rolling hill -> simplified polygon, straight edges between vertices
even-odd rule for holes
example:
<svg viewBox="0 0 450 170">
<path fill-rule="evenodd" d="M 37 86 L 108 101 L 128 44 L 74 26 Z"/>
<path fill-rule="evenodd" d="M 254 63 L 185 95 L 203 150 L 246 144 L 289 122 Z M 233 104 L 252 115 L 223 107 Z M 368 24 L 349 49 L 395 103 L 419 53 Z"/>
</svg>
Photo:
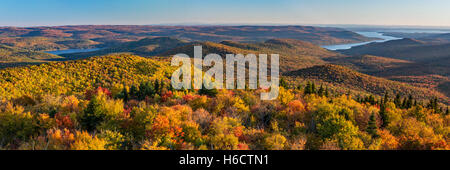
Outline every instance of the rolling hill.
<svg viewBox="0 0 450 170">
<path fill-rule="evenodd" d="M 60 58 L 62 57 L 58 56 L 41 52 L 38 52 L 16 48 L 4 45 L 0 45 L 0 68 L 11 66 L 15 66 L 28 64 L 39 63 L 47 62 L 47 60 Z"/>
<path fill-rule="evenodd" d="M 106 87 L 113 91 L 122 89 L 124 84 L 132 85 L 140 82 L 153 80 L 171 76 L 171 67 L 168 67 L 168 63 L 164 63 L 159 61 L 136 56 L 121 54 L 123 55 L 111 55 L 99 57 L 92 57 L 87 59 L 61 62 L 53 62 L 37 65 L 0 69 L 0 94 L 1 98 L 13 98 L 28 95 L 38 96 L 44 94 L 50 94 L 54 95 L 67 94 L 82 95 L 87 89 L 99 86 Z"/>
<path fill-rule="evenodd" d="M 364 74 L 350 69 L 342 66 L 332 65 L 321 65 L 299 70 L 286 73 L 284 75 L 293 79 L 312 80 L 320 82 L 332 84 L 334 86 L 358 92 L 358 91 L 382 95 L 387 92 L 394 94 L 399 93 L 403 95 L 412 95 L 414 98 L 426 100 L 430 98 L 435 96 L 439 98 L 442 102 L 448 103 L 450 98 L 445 95 L 434 90 L 423 88 L 416 87 L 408 84 L 389 80 Z"/>
<path fill-rule="evenodd" d="M 326 60 L 330 62 L 331 63 L 341 65 L 348 67 L 363 73 L 370 74 L 375 74 L 386 71 L 386 70 L 395 69 L 399 68 L 406 65 L 414 63 L 415 62 L 404 60 L 394 59 L 392 58 L 382 57 L 370 55 L 357 55 L 355 56 L 344 57 L 336 58 L 330 58 Z"/>
<path fill-rule="evenodd" d="M 60 43 L 55 43 L 58 41 L 64 41 L 64 39 L 60 39 L 49 37 L 12 37 L 0 36 L 0 44 L 10 46 L 15 48 L 19 48 L 28 50 L 39 51 L 48 51 L 69 48 Z"/>
<path fill-rule="evenodd" d="M 408 38 L 404 38 L 404 39 L 389 41 L 381 43 L 371 43 L 366 45 L 354 47 L 350 49 L 346 50 L 339 50 L 339 52 L 349 55 L 362 55 L 366 54 L 391 58 L 413 61 L 423 61 L 438 60 L 444 57 L 450 56 L 450 44 L 437 44 L 439 45 L 428 44 L 425 42 L 413 39 Z"/>
<path fill-rule="evenodd" d="M 384 36 L 385 35 L 396 37 L 408 38 L 415 39 L 429 43 L 434 44 L 441 44 L 450 43 L 450 33 L 426 33 L 416 32 L 410 33 L 392 32 L 383 32 Z"/>
<path fill-rule="evenodd" d="M 113 53 L 131 53 L 137 55 L 146 57 L 153 56 L 157 54 L 161 53 L 173 48 L 187 44 L 188 42 L 173 38 L 167 37 L 158 37 L 154 38 L 145 38 L 137 41 L 133 41 L 124 43 L 111 47 L 103 49 L 97 51 L 80 53 L 64 54 L 62 56 L 73 58 L 77 58 L 93 56 L 98 56 L 105 55 Z"/>
<path fill-rule="evenodd" d="M 389 79 L 408 83 L 418 87 L 422 87 L 438 89 L 447 95 L 449 93 L 441 89 L 448 89 L 446 88 L 438 88 L 446 85 L 450 79 L 450 70 L 448 66 L 450 65 L 450 44 L 438 44 L 406 38 L 405 39 L 397 40 L 381 43 L 373 43 L 366 45 L 352 48 L 348 50 L 340 50 L 341 53 L 354 56 L 369 55 L 374 55 L 381 56 L 384 58 L 389 58 L 391 67 L 387 68 L 381 68 L 377 69 L 372 67 L 371 69 L 367 70 L 368 67 L 380 61 L 369 63 L 355 63 L 355 61 L 347 61 L 349 60 L 338 61 L 337 64 L 346 65 L 368 74 Z"/>
<path fill-rule="evenodd" d="M 433 34 L 425 37 L 421 37 L 420 40 L 426 41 L 434 43 L 450 43 L 450 33 L 445 33 L 443 34 Z"/>
<path fill-rule="evenodd" d="M 443 61 L 416 62 L 369 55 L 358 56 L 337 58 L 332 58 L 327 60 L 328 62 L 348 67 L 363 73 L 368 74 L 374 76 L 407 83 L 418 87 L 429 88 L 437 88 L 441 83 L 445 83 L 444 84 L 450 80 L 448 76 L 450 71 L 447 67 L 449 61 Z M 445 93 L 444 91 L 440 90 L 441 92 Z"/>
<path fill-rule="evenodd" d="M 301 40 L 320 45 L 340 44 L 344 43 L 361 42 L 372 39 L 353 32 L 338 28 L 324 27 L 300 26 L 150 26 L 128 25 L 83 25 L 81 26 L 66 26 L 44 27 L 0 27 L 0 42 L 12 46 L 12 44 L 20 44 L 22 48 L 46 51 L 61 49 L 67 49 L 72 47 L 95 48 L 102 48 L 115 46 L 125 42 L 134 41 L 149 37 L 172 37 L 193 42 L 198 41 L 204 41 L 219 42 L 227 40 L 242 42 L 262 42 L 270 39 L 281 38 L 287 38 Z M 70 47 L 66 42 L 71 42 Z"/>
<path fill-rule="evenodd" d="M 327 63 L 323 58 L 340 57 L 343 55 L 332 52 L 310 43 L 298 40 L 288 39 L 273 39 L 258 43 L 243 43 L 228 41 L 224 41 L 220 43 L 204 42 L 194 43 L 173 49 L 159 55 L 162 56 L 171 56 L 180 53 L 184 53 L 193 56 L 194 46 L 201 45 L 203 50 L 203 54 L 215 53 L 220 55 L 223 57 L 227 54 L 280 54 L 280 72 L 286 72 Z"/>
<path fill-rule="evenodd" d="M 146 57 L 155 56 L 164 56 L 162 57 L 172 56 L 179 53 L 185 53 L 192 57 L 194 56 L 193 54 L 194 46 L 202 46 L 203 51 L 203 55 L 214 53 L 221 55 L 223 58 L 227 54 L 280 54 L 281 69 L 283 72 L 287 71 L 291 71 L 316 65 L 325 64 L 324 58 L 339 58 L 344 56 L 327 50 L 311 43 L 303 41 L 291 39 L 272 39 L 264 42 L 246 43 L 231 41 L 224 41 L 219 43 L 213 42 L 190 42 L 168 37 L 158 37 L 156 38 L 147 38 L 137 41 L 128 42 L 114 47 L 104 49 L 97 51 L 82 53 L 63 54 L 63 56 L 69 59 L 80 58 L 92 56 L 99 56 L 114 53 L 131 53 L 137 55 Z"/>
</svg>

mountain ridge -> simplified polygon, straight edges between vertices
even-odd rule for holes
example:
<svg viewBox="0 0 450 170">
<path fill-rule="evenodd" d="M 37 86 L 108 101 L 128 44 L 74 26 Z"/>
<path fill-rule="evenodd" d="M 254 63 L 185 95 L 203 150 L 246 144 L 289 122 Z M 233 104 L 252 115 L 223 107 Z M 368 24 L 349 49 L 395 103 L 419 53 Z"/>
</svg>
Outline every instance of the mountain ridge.
<svg viewBox="0 0 450 170">
<path fill-rule="evenodd" d="M 436 91 L 428 89 L 416 87 L 408 84 L 389 80 L 364 74 L 343 66 L 341 66 L 330 64 L 326 65 L 315 66 L 308 68 L 302 69 L 290 72 L 284 74 L 284 76 L 291 77 L 297 77 L 302 78 L 308 80 L 313 80 L 330 83 L 339 86 L 354 90 L 367 92 L 379 95 L 381 96 L 387 92 L 391 94 L 411 95 L 417 99 L 425 100 L 434 97 L 438 97 L 440 101 L 448 103 L 450 98 Z"/>
</svg>

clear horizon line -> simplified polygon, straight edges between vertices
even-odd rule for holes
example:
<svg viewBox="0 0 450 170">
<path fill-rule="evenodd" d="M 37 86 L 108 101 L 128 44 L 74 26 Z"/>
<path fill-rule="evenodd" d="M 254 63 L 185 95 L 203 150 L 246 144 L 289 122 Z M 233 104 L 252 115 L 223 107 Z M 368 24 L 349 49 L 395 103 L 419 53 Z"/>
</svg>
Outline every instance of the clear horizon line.
<svg viewBox="0 0 450 170">
<path fill-rule="evenodd" d="M 23 28 L 32 27 L 50 27 L 73 26 L 100 26 L 104 25 L 109 26 L 316 26 L 323 27 L 348 26 L 352 26 L 356 27 L 360 26 L 365 27 L 404 27 L 412 27 L 433 28 L 437 28 L 435 29 L 441 28 L 450 29 L 450 26 L 434 25 L 407 25 L 399 24 L 395 25 L 383 24 L 322 24 L 300 23 L 211 23 L 193 22 L 189 23 L 188 21 L 184 23 L 169 23 L 147 24 L 71 24 L 39 25 L 22 25 L 18 26 L 4 25 L 0 25 L 0 27 L 19 27 Z"/>
</svg>

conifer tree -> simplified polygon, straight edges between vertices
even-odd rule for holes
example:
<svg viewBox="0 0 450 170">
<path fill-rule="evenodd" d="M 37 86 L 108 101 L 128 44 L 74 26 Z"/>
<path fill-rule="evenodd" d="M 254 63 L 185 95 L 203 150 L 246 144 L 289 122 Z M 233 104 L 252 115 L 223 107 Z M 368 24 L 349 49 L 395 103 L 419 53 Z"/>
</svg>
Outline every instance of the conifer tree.
<svg viewBox="0 0 450 170">
<path fill-rule="evenodd" d="M 389 117 L 386 110 L 386 104 L 382 104 L 380 107 L 379 115 L 381 116 L 382 123 L 381 127 L 384 128 L 385 128 L 389 125 L 390 121 Z"/>
<path fill-rule="evenodd" d="M 132 85 L 129 91 L 129 96 L 130 94 L 131 98 L 136 99 L 138 95 L 139 90 L 138 89 L 135 85 Z"/>
<path fill-rule="evenodd" d="M 106 112 L 102 107 L 102 101 L 100 101 L 97 97 L 93 97 L 89 102 L 87 106 L 84 111 L 84 113 L 80 118 L 80 122 L 81 126 L 89 131 L 93 131 L 100 122 L 103 121 L 104 118 L 107 113 Z"/>
<path fill-rule="evenodd" d="M 154 87 L 155 91 L 160 95 L 162 94 L 158 92 L 160 92 L 160 87 L 161 89 L 159 80 L 155 80 Z"/>
<path fill-rule="evenodd" d="M 369 120 L 367 129 L 365 130 L 374 138 L 378 137 L 377 131 L 378 127 L 377 128 L 375 115 L 373 112 L 372 115 L 371 115 Z"/>
<path fill-rule="evenodd" d="M 435 97 L 433 103 L 433 108 L 436 112 L 440 113 L 438 109 L 439 109 L 439 106 L 437 97 Z"/>
<path fill-rule="evenodd" d="M 412 108 L 413 104 L 413 99 L 412 95 L 409 95 L 408 99 L 406 103 L 406 107 L 407 109 Z"/>
<path fill-rule="evenodd" d="M 280 81 L 280 86 L 284 88 L 285 89 L 289 89 L 289 88 L 288 84 L 284 78 L 281 78 Z"/>
<path fill-rule="evenodd" d="M 305 95 L 312 94 L 312 86 L 311 82 L 308 81 L 306 85 L 304 93 Z"/>
<path fill-rule="evenodd" d="M 375 99 L 376 98 L 372 95 L 369 96 L 369 101 L 368 102 L 373 105 L 376 103 Z"/>
<path fill-rule="evenodd" d="M 401 97 L 399 93 L 398 92 L 394 100 L 394 103 L 398 109 L 399 108 L 401 107 Z"/>
<path fill-rule="evenodd" d="M 217 95 L 218 91 L 216 88 L 211 89 L 207 89 L 202 83 L 202 87 L 203 88 L 199 89 L 198 94 L 202 95 L 206 95 L 211 97 L 215 97 Z"/>
<path fill-rule="evenodd" d="M 356 101 L 360 103 L 362 103 L 363 102 L 360 95 L 359 94 L 356 98 Z"/>
<path fill-rule="evenodd" d="M 324 90 L 323 85 L 321 85 L 318 91 L 318 95 L 322 97 L 324 96 Z"/>
<path fill-rule="evenodd" d="M 311 94 L 316 94 L 316 89 L 315 84 L 316 83 L 312 82 L 311 87 Z"/>
<path fill-rule="evenodd" d="M 407 108 L 407 98 L 404 98 L 401 104 L 401 108 L 403 109 Z"/>
<path fill-rule="evenodd" d="M 433 97 L 435 98 L 430 99 L 429 104 L 428 103 L 427 108 L 434 110 L 434 112 L 439 113 L 439 106 L 437 97 Z"/>
<path fill-rule="evenodd" d="M 123 94 L 123 99 L 124 103 L 127 103 L 129 100 L 129 96 L 128 91 L 126 87 L 124 87 L 122 92 Z"/>
<path fill-rule="evenodd" d="M 297 90 L 301 90 L 302 89 L 302 85 L 300 83 L 296 88 Z"/>
<path fill-rule="evenodd" d="M 383 104 L 384 102 L 384 104 L 388 102 L 389 102 L 389 94 L 387 91 L 384 96 Z"/>
</svg>

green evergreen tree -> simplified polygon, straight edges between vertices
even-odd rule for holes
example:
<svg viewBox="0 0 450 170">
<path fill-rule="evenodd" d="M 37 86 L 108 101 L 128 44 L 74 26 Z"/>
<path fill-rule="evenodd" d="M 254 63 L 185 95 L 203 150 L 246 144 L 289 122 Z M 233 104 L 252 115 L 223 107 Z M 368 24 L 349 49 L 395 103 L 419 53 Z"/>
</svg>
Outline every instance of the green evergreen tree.
<svg viewBox="0 0 450 170">
<path fill-rule="evenodd" d="M 314 82 L 312 82 L 311 87 L 311 94 L 316 94 L 316 87 Z"/>
<path fill-rule="evenodd" d="M 125 104 L 126 103 L 129 101 L 129 96 L 128 91 L 126 87 L 124 87 L 122 92 L 123 96 L 123 100 Z"/>
<path fill-rule="evenodd" d="M 439 113 L 439 106 L 437 97 L 433 97 L 435 98 L 430 99 L 429 104 L 428 103 L 427 108 L 434 110 L 434 112 Z"/>
<path fill-rule="evenodd" d="M 356 101 L 360 103 L 364 103 L 363 102 L 360 95 L 359 94 L 356 98 Z"/>
<path fill-rule="evenodd" d="M 132 99 L 137 99 L 139 92 L 138 88 L 134 85 L 133 85 L 130 87 L 129 94 Z"/>
<path fill-rule="evenodd" d="M 306 95 L 313 93 L 312 92 L 311 87 L 311 83 L 308 81 L 305 88 L 304 93 Z"/>
<path fill-rule="evenodd" d="M 407 98 L 404 98 L 401 104 L 401 108 L 403 109 L 407 108 Z"/>
<path fill-rule="evenodd" d="M 323 85 L 321 85 L 318 91 L 318 95 L 322 97 L 324 96 L 324 90 Z"/>
<path fill-rule="evenodd" d="M 433 108 L 437 113 L 441 113 L 439 111 L 439 106 L 437 97 L 435 97 L 433 103 Z"/>
<path fill-rule="evenodd" d="M 413 104 L 413 99 L 412 95 L 409 95 L 408 99 L 406 103 L 406 107 L 407 109 L 412 108 Z"/>
<path fill-rule="evenodd" d="M 98 125 L 103 121 L 105 116 L 107 115 L 106 110 L 105 111 L 102 107 L 103 102 L 99 101 L 97 97 L 92 97 L 92 98 L 89 102 L 85 110 L 84 109 L 84 113 L 80 118 L 80 122 L 81 126 L 89 131 L 92 131 L 96 129 L 97 125 Z"/>
<path fill-rule="evenodd" d="M 218 93 L 218 90 L 215 88 L 211 89 L 207 89 L 202 83 L 202 88 L 198 90 L 198 94 L 202 95 L 206 95 L 211 97 L 215 97 Z"/>
<path fill-rule="evenodd" d="M 368 126 L 366 130 L 373 138 L 379 137 L 378 136 L 377 130 L 378 128 L 376 124 L 376 120 L 375 115 L 373 112 L 372 115 L 370 117 L 368 124 Z"/>
<path fill-rule="evenodd" d="M 302 85 L 300 84 L 295 88 L 298 90 L 302 90 Z"/>
<path fill-rule="evenodd" d="M 157 93 L 156 92 L 154 88 L 152 83 L 150 82 L 145 82 L 144 84 L 144 82 L 140 84 L 139 89 L 139 100 L 143 100 L 147 98 L 145 97 L 155 97 L 153 96 Z"/>
<path fill-rule="evenodd" d="M 394 100 L 394 104 L 395 104 L 397 108 L 401 108 L 401 97 L 399 93 L 398 92 Z"/>
<path fill-rule="evenodd" d="M 375 105 L 376 101 L 375 102 L 375 98 L 372 94 L 371 96 L 370 94 L 368 102 L 372 105 Z"/>
<path fill-rule="evenodd" d="M 281 78 L 280 81 L 280 86 L 284 88 L 285 89 L 289 89 L 289 88 L 288 84 L 284 78 Z"/>
<path fill-rule="evenodd" d="M 159 93 L 161 88 L 159 80 L 155 80 L 154 83 L 154 89 L 158 94 L 159 95 L 161 96 L 161 93 Z"/>
<path fill-rule="evenodd" d="M 389 102 L 389 94 L 387 91 L 384 96 L 383 104 L 384 102 L 384 104 L 388 102 Z"/>
<path fill-rule="evenodd" d="M 382 123 L 381 127 L 384 128 L 385 128 L 389 125 L 390 121 L 389 116 L 387 113 L 386 108 L 386 104 L 382 104 L 380 107 L 379 114 L 381 117 Z"/>
</svg>

